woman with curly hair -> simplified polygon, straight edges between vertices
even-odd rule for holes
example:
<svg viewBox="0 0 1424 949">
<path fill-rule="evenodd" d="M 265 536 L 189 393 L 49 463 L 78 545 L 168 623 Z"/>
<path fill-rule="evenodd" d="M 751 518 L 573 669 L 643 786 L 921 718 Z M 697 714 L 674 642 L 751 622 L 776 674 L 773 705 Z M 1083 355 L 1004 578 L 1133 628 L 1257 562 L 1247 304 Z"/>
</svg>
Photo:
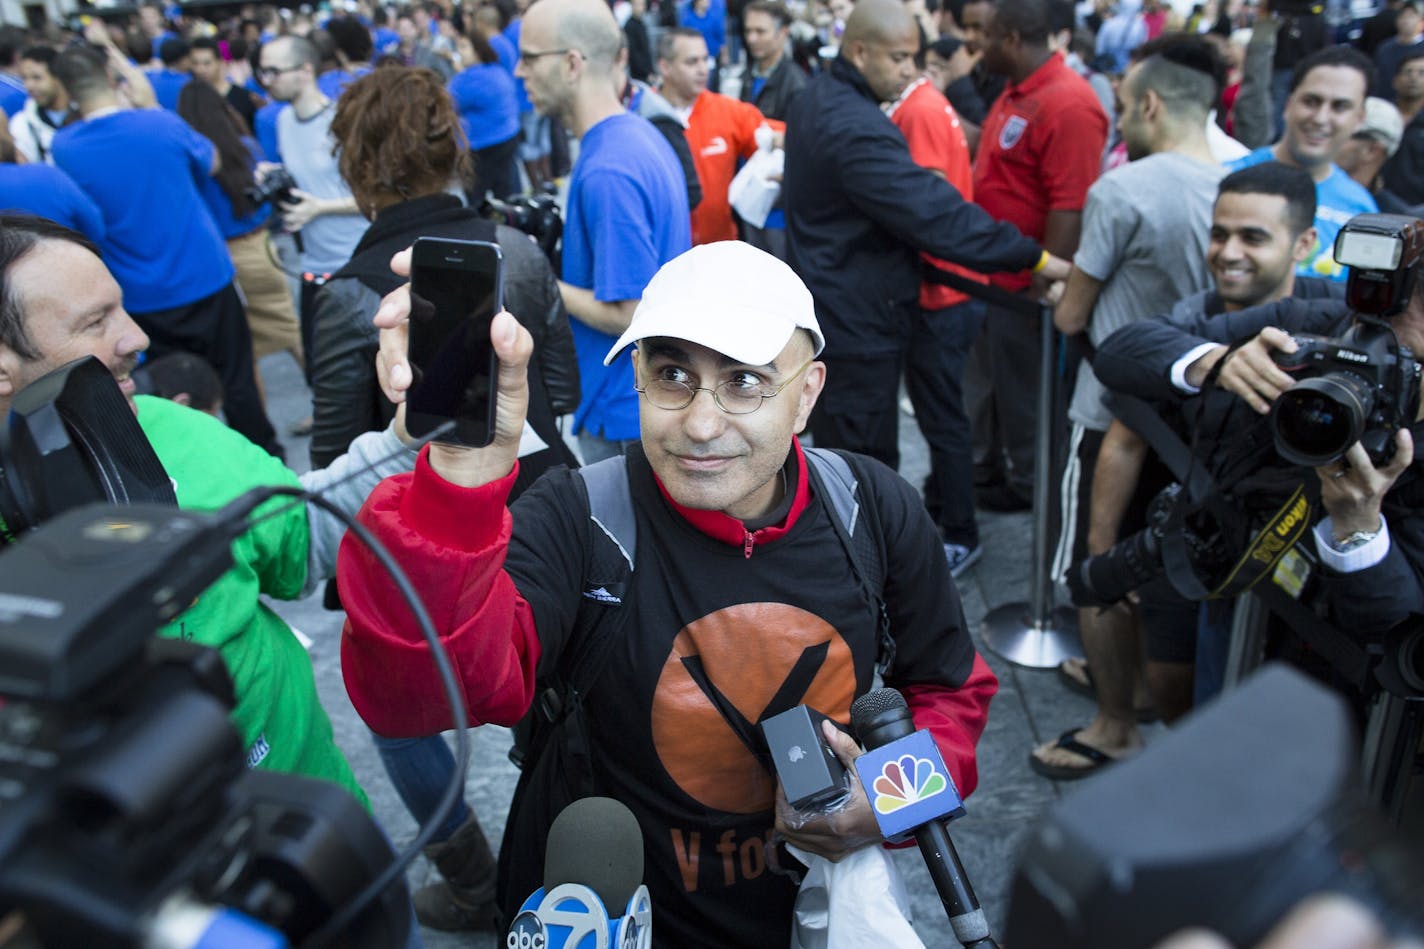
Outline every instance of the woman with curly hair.
<svg viewBox="0 0 1424 949">
<path fill-rule="evenodd" d="M 374 368 L 379 335 L 371 320 L 383 296 L 405 281 L 390 271 L 390 258 L 423 235 L 498 243 L 503 254 L 505 307 L 534 335 L 535 349 L 529 368 L 529 424 L 546 447 L 521 457 L 516 493 L 552 464 L 576 465 L 557 428 L 556 416 L 572 412 L 579 400 L 577 368 L 568 321 L 550 265 L 524 233 L 488 221 L 464 205 L 459 194 L 468 162 L 466 142 L 453 101 L 439 77 L 429 69 L 394 65 L 381 67 L 351 84 L 338 102 L 330 133 L 338 148 L 339 170 L 371 224 L 350 261 L 329 280 L 318 296 L 315 322 L 313 467 L 325 466 L 360 432 L 385 425 L 393 411 L 380 392 Z M 425 852 L 444 879 L 413 894 L 417 917 L 426 926 L 448 930 L 493 930 L 495 863 L 476 815 L 463 803 L 445 819 Z M 413 739 L 374 738 L 392 782 L 414 817 L 422 823 L 431 815 L 455 765 L 450 751 L 439 736 Z"/>
</svg>

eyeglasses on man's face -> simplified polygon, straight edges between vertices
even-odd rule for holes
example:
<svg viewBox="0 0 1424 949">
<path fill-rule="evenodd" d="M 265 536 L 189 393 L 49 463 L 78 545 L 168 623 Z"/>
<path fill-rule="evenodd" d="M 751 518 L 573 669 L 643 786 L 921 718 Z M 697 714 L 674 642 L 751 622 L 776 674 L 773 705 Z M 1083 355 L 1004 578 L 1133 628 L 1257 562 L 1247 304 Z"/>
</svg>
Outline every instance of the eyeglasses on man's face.
<svg viewBox="0 0 1424 949">
<path fill-rule="evenodd" d="M 699 390 L 709 392 L 718 408 L 730 415 L 745 415 L 757 411 L 766 400 L 777 396 L 815 360 L 811 357 L 778 385 L 772 386 L 764 382 L 752 372 L 745 370 L 736 372 L 733 377 L 714 387 L 694 386 L 679 376 L 687 376 L 686 370 L 673 364 L 656 370 L 656 375 L 642 386 L 634 385 L 635 390 L 643 394 L 651 404 L 661 409 L 674 411 L 689 407 Z"/>
<path fill-rule="evenodd" d="M 297 64 L 296 66 L 286 67 L 260 66 L 254 73 L 260 82 L 267 83 L 278 76 L 286 73 L 300 70 L 302 66 Z"/>
<path fill-rule="evenodd" d="M 577 51 L 572 48 L 559 48 L 539 51 L 529 50 L 530 51 L 522 50 L 518 51 L 519 58 L 526 62 L 532 62 L 540 58 L 548 56 L 565 54 L 572 51 Z"/>
</svg>

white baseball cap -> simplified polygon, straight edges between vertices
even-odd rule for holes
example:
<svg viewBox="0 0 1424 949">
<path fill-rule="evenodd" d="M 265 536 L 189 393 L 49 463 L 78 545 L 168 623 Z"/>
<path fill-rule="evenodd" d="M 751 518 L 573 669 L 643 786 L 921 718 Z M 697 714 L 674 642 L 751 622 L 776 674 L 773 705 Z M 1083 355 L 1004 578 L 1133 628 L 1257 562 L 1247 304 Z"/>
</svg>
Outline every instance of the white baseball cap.
<svg viewBox="0 0 1424 949">
<path fill-rule="evenodd" d="M 629 345 L 649 337 L 666 337 L 696 343 L 752 367 L 774 361 L 798 328 L 808 330 L 814 338 L 816 356 L 824 349 L 824 338 L 816 318 L 812 296 L 800 278 L 783 261 L 742 241 L 727 241 L 697 246 L 666 263 L 648 283 L 629 326 L 603 360 L 607 366 Z"/>
</svg>

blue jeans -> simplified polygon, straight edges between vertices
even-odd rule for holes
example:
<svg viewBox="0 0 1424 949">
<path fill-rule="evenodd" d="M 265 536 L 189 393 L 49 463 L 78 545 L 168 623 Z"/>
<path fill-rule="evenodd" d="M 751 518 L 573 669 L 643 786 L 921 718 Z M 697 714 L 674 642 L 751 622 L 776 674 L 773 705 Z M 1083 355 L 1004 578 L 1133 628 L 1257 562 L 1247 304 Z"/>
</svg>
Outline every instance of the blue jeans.
<svg viewBox="0 0 1424 949">
<path fill-rule="evenodd" d="M 441 735 L 418 738 L 389 738 L 372 733 L 372 738 L 392 784 L 409 812 L 419 825 L 424 826 L 434 813 L 442 795 L 452 778 L 455 768 L 455 758 Z M 437 843 L 447 839 L 469 818 L 470 810 L 462 795 L 450 812 L 441 822 L 430 842 Z"/>
</svg>

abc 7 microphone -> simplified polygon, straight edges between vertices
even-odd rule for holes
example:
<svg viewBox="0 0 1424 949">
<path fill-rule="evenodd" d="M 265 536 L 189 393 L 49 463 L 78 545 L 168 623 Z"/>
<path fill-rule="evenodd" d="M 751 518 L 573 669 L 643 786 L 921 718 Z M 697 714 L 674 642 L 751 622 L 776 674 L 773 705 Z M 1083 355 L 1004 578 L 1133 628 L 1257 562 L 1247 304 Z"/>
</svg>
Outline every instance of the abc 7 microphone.
<svg viewBox="0 0 1424 949">
<path fill-rule="evenodd" d="M 610 798 L 591 797 L 577 800 L 561 811 L 551 826 L 545 853 L 544 885 L 528 897 L 514 919 L 506 939 L 507 949 L 651 949 L 651 903 L 647 888 L 643 884 L 643 842 L 637 820 L 626 806 Z M 617 907 L 618 916 L 610 916 L 609 907 Z"/>
</svg>

